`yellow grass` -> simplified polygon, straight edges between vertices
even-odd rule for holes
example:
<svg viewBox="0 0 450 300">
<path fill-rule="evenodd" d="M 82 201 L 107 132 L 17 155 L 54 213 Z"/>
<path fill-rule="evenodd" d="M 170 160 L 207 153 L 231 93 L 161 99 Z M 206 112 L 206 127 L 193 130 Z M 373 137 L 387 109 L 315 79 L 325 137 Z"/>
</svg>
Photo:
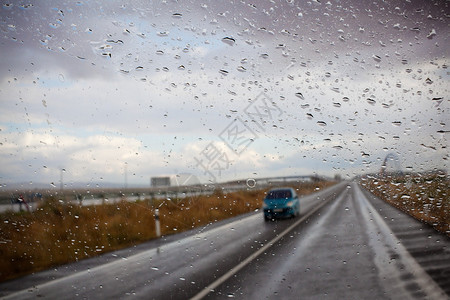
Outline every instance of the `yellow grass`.
<svg viewBox="0 0 450 300">
<path fill-rule="evenodd" d="M 83 207 L 71 204 L 62 204 L 56 199 L 50 199 L 34 213 L 6 213 L 1 215 L 0 232 L 0 281 L 13 278 L 66 263 L 75 261 L 110 251 L 131 246 L 152 239 L 156 237 L 155 228 L 154 211 L 156 207 L 160 210 L 161 230 L 162 236 L 187 230 L 223 219 L 254 211 L 260 208 L 265 194 L 265 190 L 251 190 L 224 194 L 219 191 L 210 196 L 199 196 L 182 199 L 160 200 L 146 200 L 133 203 L 124 201 L 117 203 Z M 301 184 L 297 186 L 299 194 L 304 195 L 333 184 L 329 182 L 319 182 L 317 183 Z"/>
<path fill-rule="evenodd" d="M 448 178 L 434 174 L 429 174 L 424 176 L 416 175 L 400 176 L 381 178 L 367 178 L 362 181 L 362 185 L 379 197 L 388 203 L 411 215 L 415 218 L 431 225 L 437 230 L 450 236 L 450 195 L 449 182 Z"/>
</svg>

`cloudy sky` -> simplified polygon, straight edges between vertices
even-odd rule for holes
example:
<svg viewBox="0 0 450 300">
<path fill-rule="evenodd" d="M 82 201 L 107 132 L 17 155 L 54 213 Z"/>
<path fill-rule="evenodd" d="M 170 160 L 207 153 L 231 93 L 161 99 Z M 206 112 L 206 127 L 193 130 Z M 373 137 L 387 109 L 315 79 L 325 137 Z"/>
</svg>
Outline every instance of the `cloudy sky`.
<svg viewBox="0 0 450 300">
<path fill-rule="evenodd" d="M 391 166 L 416 171 L 438 168 L 448 169 L 449 57 L 448 1 L 373 1 L 369 4 L 362 1 L 131 1 L 2 1 L 0 11 L 0 183 L 7 186 L 17 182 L 53 184 L 59 185 L 62 168 L 66 186 L 79 182 L 102 185 L 107 183 L 148 185 L 151 176 L 194 174 L 203 182 L 272 176 L 320 174 L 332 176 L 338 174 L 347 177 L 379 170 L 386 155 L 392 153 L 400 160 Z"/>
</svg>

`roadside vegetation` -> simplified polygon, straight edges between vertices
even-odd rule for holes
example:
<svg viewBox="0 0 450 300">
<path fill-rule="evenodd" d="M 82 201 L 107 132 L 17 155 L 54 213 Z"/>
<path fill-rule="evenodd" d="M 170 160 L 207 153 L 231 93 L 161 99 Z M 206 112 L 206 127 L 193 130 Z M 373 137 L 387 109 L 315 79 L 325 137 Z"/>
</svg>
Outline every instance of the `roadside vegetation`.
<svg viewBox="0 0 450 300">
<path fill-rule="evenodd" d="M 367 176 L 363 178 L 361 182 L 363 186 L 380 198 L 417 219 L 431 225 L 437 230 L 450 236 L 450 181 L 448 175 L 441 173 L 427 173 L 425 174 L 415 174 L 383 176 Z"/>
<path fill-rule="evenodd" d="M 35 212 L 5 213 L 0 215 L 0 282 L 67 263 L 76 261 L 111 251 L 135 245 L 156 238 L 154 213 L 155 209 L 159 208 L 162 235 L 167 235 L 188 230 L 220 220 L 258 210 L 261 206 L 266 190 L 255 189 L 224 194 L 221 190 L 216 190 L 212 195 L 188 197 L 181 199 L 167 199 L 161 200 L 149 199 L 133 202 L 123 201 L 113 204 L 105 204 L 93 206 L 81 206 L 71 203 L 65 203 L 54 197 L 47 199 Z M 297 183 L 291 186 L 297 188 L 299 195 L 306 195 L 335 184 L 322 181 L 311 183 Z"/>
</svg>

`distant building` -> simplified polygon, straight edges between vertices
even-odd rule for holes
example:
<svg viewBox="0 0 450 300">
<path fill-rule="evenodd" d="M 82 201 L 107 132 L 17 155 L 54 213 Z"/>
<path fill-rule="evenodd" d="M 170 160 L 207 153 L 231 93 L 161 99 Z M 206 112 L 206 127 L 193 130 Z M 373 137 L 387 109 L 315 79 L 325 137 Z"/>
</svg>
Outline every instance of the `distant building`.
<svg viewBox="0 0 450 300">
<path fill-rule="evenodd" d="M 170 177 L 152 177 L 151 180 L 151 187 L 168 187 L 171 185 L 170 181 Z"/>
</svg>

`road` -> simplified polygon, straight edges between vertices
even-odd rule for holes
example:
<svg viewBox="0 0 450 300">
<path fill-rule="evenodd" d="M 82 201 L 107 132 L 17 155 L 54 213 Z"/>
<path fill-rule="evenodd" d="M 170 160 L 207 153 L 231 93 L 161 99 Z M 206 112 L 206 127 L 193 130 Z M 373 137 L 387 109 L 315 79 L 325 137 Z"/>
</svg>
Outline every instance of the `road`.
<svg viewBox="0 0 450 300">
<path fill-rule="evenodd" d="M 131 248 L 28 276 L 24 278 L 0 284 L 0 295 L 7 299 L 29 299 L 39 297 L 50 299 L 93 299 L 116 298 L 163 299 L 221 299 L 225 298 L 262 299 L 447 299 L 450 292 L 450 239 L 384 203 L 354 183 L 343 183 L 301 199 L 301 217 L 264 223 L 262 212 L 256 212 L 185 233 L 164 238 Z"/>
</svg>

